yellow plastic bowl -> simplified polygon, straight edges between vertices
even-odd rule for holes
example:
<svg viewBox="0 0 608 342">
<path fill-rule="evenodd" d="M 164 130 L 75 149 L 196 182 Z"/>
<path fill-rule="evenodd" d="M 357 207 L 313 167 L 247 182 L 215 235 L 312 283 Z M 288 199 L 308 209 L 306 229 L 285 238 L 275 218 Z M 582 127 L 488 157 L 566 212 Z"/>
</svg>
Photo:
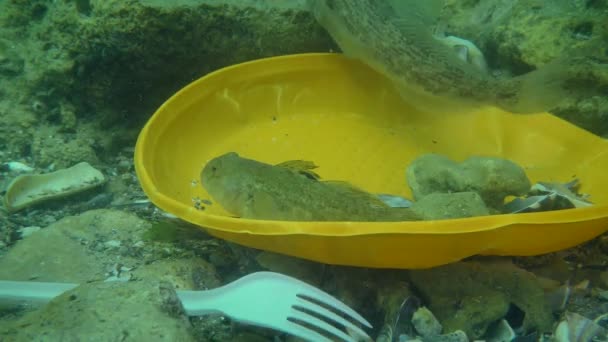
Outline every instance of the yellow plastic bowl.
<svg viewBox="0 0 608 342">
<path fill-rule="evenodd" d="M 192 83 L 178 92 L 162 105 L 142 130 L 136 146 L 135 166 L 142 187 L 153 203 L 164 210 L 205 229 L 214 236 L 248 246 L 331 264 L 389 268 L 423 268 L 453 262 L 472 255 L 535 255 L 567 248 L 591 239 L 608 230 L 608 142 L 547 113 L 523 116 L 488 108 L 466 114 L 438 113 L 434 115 L 422 114 L 403 102 L 386 79 L 361 63 L 336 54 L 301 54 L 258 60 L 218 70 Z M 380 223 L 348 222 L 294 222 L 253 220 L 233 218 L 215 203 L 202 211 L 194 208 L 193 199 L 210 199 L 200 184 L 199 173 L 208 160 L 230 151 L 238 152 L 242 156 L 270 163 L 296 159 L 311 160 L 321 167 L 317 171 L 325 179 L 346 180 L 371 192 L 410 195 L 404 176 L 406 165 L 423 153 L 442 153 L 458 161 L 473 155 L 505 157 L 523 165 L 531 181 L 565 182 L 577 177 L 582 183 L 582 189 L 596 205 L 588 208 L 525 214 L 499 215 L 450 220 Z"/>
</svg>

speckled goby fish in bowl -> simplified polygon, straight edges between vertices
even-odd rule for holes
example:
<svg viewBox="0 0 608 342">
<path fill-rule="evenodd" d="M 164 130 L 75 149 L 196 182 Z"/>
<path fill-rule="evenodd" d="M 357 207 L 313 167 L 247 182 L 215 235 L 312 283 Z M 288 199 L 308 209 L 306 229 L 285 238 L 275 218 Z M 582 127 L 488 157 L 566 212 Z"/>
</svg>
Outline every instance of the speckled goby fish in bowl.
<svg viewBox="0 0 608 342">
<path fill-rule="evenodd" d="M 570 85 L 585 75 L 590 62 L 582 56 L 575 58 L 560 58 L 533 71 L 523 75 L 505 79 L 498 79 L 463 59 L 447 41 L 433 34 L 432 22 L 443 2 L 438 0 L 309 0 L 309 6 L 318 22 L 327 30 L 345 54 L 362 61 L 391 80 L 404 100 L 419 109 L 429 111 L 465 111 L 489 104 L 514 113 L 532 113 L 545 111 L 554 107 L 562 100 L 578 90 Z"/>
<path fill-rule="evenodd" d="M 237 153 L 231 152 L 212 159 L 206 164 L 201 173 L 201 183 L 214 200 L 232 214 L 241 218 L 274 220 L 297 221 L 407 221 L 420 219 L 408 208 L 392 208 L 373 195 L 344 182 L 320 180 L 317 174 L 311 171 L 316 167 L 312 162 L 294 161 L 273 165 L 241 157 Z"/>
</svg>

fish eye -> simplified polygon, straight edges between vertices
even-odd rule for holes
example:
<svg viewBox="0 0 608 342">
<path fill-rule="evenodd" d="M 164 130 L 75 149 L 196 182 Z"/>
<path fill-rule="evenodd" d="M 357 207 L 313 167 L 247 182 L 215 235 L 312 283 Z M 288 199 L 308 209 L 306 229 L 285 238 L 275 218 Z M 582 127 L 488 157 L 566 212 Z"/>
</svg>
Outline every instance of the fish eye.
<svg viewBox="0 0 608 342">
<path fill-rule="evenodd" d="M 217 171 L 217 167 L 216 166 L 212 166 L 212 168 L 211 168 L 213 172 Z"/>
</svg>

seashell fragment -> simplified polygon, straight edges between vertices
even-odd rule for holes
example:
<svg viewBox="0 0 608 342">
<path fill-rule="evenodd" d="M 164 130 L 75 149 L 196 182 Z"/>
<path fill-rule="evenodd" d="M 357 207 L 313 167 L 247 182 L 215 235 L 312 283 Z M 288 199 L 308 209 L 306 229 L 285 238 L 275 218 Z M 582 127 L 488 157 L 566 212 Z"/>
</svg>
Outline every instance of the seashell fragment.
<svg viewBox="0 0 608 342">
<path fill-rule="evenodd" d="M 558 325 L 554 333 L 556 342 L 586 342 L 591 341 L 596 337 L 600 336 L 600 339 L 605 338 L 608 332 L 603 327 L 591 320 L 583 316 L 573 312 L 566 312 L 565 317 Z"/>
<path fill-rule="evenodd" d="M 4 199 L 4 203 L 7 209 L 12 212 L 20 210 L 37 203 L 51 199 L 62 197 L 89 189 L 99 185 L 105 181 L 105 177 L 101 172 L 85 162 L 81 162 L 69 168 L 45 174 L 31 175 L 22 175 L 15 178 L 9 185 Z"/>
</svg>

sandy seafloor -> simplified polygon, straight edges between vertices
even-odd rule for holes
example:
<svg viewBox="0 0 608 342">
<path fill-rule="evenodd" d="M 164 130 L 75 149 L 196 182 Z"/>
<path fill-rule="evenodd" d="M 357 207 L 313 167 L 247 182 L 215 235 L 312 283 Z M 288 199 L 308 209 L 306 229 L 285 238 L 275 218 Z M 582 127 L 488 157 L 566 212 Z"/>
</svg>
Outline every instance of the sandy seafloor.
<svg viewBox="0 0 608 342">
<path fill-rule="evenodd" d="M 269 270 L 295 276 L 328 291 L 368 318 L 375 328 L 368 332 L 375 338 L 406 297 L 417 296 L 433 313 L 443 325 L 443 334 L 462 329 L 471 340 L 493 337 L 492 329 L 504 318 L 517 331 L 520 341 L 538 340 L 544 332 L 548 341 L 557 324 L 570 316 L 571 329 L 580 332 L 577 341 L 587 341 L 583 335 L 594 328 L 590 321 L 608 313 L 608 236 L 604 235 L 575 248 L 537 257 L 496 258 L 482 257 L 428 270 L 379 270 L 325 265 L 255 250 L 219 240 L 190 225 L 169 218 L 147 201 L 134 172 L 132 157 L 137 134 L 154 110 L 181 87 L 215 69 L 253 59 L 294 53 L 339 51 L 329 36 L 304 9 L 304 1 L 160 0 L 125 1 L 83 0 L 0 0 L 0 163 L 0 190 L 4 195 L 10 182 L 21 173 L 47 173 L 87 161 L 107 177 L 103 186 L 27 208 L 15 213 L 0 210 L 0 279 L 81 283 L 85 285 L 41 308 L 0 307 L 0 341 L 294 341 L 282 333 L 236 323 L 221 315 L 187 318 L 176 308 L 171 288 L 210 289 L 257 270 Z M 442 16 L 450 33 L 474 42 L 486 56 L 491 71 L 515 76 L 546 64 L 555 57 L 577 50 L 590 41 L 606 54 L 608 31 L 608 2 L 595 0 L 557 1 L 448 1 Z M 593 71 L 596 79 L 586 97 L 566 99 L 550 112 L 599 136 L 608 137 L 608 74 L 604 69 Z"/>
</svg>

